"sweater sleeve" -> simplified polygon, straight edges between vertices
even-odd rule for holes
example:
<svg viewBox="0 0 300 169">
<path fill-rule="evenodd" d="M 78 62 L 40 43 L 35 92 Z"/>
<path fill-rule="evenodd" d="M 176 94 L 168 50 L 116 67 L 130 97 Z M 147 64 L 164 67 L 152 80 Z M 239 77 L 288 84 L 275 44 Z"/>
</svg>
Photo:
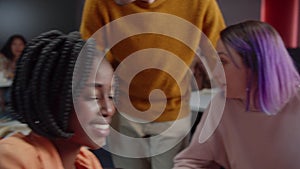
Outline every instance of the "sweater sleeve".
<svg viewBox="0 0 300 169">
<path fill-rule="evenodd" d="M 203 32 L 208 38 L 211 42 L 213 46 L 216 46 L 217 41 L 219 38 L 220 31 L 222 31 L 225 27 L 225 22 L 221 11 L 216 1 L 217 0 L 210 0 L 210 1 L 206 9 L 205 15 L 204 18 L 203 28 L 202 30 Z"/>
<path fill-rule="evenodd" d="M 80 32 L 83 39 L 87 39 L 91 37 L 99 28 L 103 26 L 102 23 L 102 18 L 99 11 L 100 6 L 99 2 L 100 4 L 99 0 L 86 0 L 84 5 L 81 22 L 80 28 Z"/>
<path fill-rule="evenodd" d="M 105 2 L 98 0 L 86 0 L 84 5 L 81 22 L 80 27 L 80 31 L 82 38 L 86 40 L 92 36 L 96 38 L 97 44 L 97 48 L 101 51 L 105 51 L 106 53 L 106 35 L 101 31 L 97 31 L 104 26 L 106 25 L 105 20 L 107 20 L 109 14 L 106 10 L 110 8 L 105 3 Z M 108 51 L 106 57 L 111 64 L 115 61 L 113 56 Z"/>
</svg>

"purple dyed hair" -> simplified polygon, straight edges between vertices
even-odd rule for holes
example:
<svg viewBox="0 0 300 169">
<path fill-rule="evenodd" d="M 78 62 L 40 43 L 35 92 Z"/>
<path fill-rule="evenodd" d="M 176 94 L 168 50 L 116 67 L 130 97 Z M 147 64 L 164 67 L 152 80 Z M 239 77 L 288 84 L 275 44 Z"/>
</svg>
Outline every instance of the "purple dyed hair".
<svg viewBox="0 0 300 169">
<path fill-rule="evenodd" d="M 286 48 L 279 34 L 273 27 L 266 23 L 259 21 L 247 21 L 230 26 L 223 30 L 220 35 L 224 44 L 231 47 L 242 57 L 245 64 L 252 72 L 248 83 L 247 110 L 249 110 L 249 93 L 251 89 L 251 83 L 253 83 L 253 77 L 257 78 L 258 83 L 256 95 L 254 99 L 258 99 L 258 105 L 261 110 L 267 114 L 273 115 L 279 112 L 285 105 L 290 98 L 293 97 L 298 90 L 300 82 L 300 77 Z"/>
</svg>

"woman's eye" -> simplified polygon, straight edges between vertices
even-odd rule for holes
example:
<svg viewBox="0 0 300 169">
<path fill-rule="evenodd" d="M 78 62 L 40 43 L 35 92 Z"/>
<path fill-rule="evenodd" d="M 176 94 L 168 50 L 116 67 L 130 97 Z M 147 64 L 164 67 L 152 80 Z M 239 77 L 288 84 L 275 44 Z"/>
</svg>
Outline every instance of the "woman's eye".
<svg viewBox="0 0 300 169">
<path fill-rule="evenodd" d="M 86 99 L 89 100 L 100 100 L 101 98 L 97 96 L 87 96 Z"/>
<path fill-rule="evenodd" d="M 220 60 L 222 64 L 226 64 L 227 63 L 226 60 L 222 59 Z"/>
<path fill-rule="evenodd" d="M 99 98 L 97 97 L 89 97 L 86 99 L 91 100 L 99 100 Z"/>
<path fill-rule="evenodd" d="M 104 100 L 104 97 L 90 97 L 91 100 Z M 112 100 L 114 99 L 114 96 L 112 95 L 110 95 L 106 97 L 109 99 Z"/>
</svg>

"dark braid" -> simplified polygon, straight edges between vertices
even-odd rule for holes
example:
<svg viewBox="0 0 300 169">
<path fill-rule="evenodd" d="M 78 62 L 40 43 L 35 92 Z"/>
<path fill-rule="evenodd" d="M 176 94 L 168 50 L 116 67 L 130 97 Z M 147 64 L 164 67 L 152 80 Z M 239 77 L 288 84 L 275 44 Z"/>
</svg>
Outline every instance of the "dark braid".
<svg viewBox="0 0 300 169">
<path fill-rule="evenodd" d="M 74 113 L 72 89 L 73 72 L 78 79 L 73 86 L 81 86 L 80 89 L 73 89 L 79 93 L 83 86 L 75 84 L 78 82 L 85 84 L 90 72 L 90 67 L 93 60 L 95 43 L 87 43 L 88 49 L 85 56 L 79 58 L 85 58 L 85 62 L 80 61 L 78 71 L 75 66 L 79 54 L 85 43 L 80 37 L 79 33 L 75 32 L 65 35 L 58 31 L 51 31 L 40 35 L 29 42 L 17 64 L 16 75 L 12 87 L 11 110 L 17 119 L 28 124 L 33 131 L 48 138 L 67 138 L 71 136 L 72 132 L 68 130 L 68 125 L 70 114 Z"/>
<path fill-rule="evenodd" d="M 40 53 L 40 52 L 43 47 L 47 42 L 48 41 L 41 41 L 43 40 L 38 41 L 38 39 L 42 39 L 42 37 L 52 36 L 51 35 L 58 32 L 50 32 L 46 34 L 43 34 L 40 36 L 32 40 L 27 46 L 24 50 L 23 56 L 19 59 L 17 64 L 14 81 L 12 88 L 12 94 L 11 96 L 15 99 L 11 99 L 12 103 L 13 106 L 14 104 L 14 108 L 11 109 L 14 113 L 14 109 L 19 112 L 25 112 L 25 105 L 27 105 L 22 103 L 25 101 L 30 101 L 28 100 L 24 100 L 25 96 L 23 92 L 27 89 L 31 75 L 31 69 L 35 64 L 38 58 L 37 54 Z M 22 122 L 26 122 L 24 121 L 23 121 L 25 114 L 23 113 L 16 113 L 17 117 L 16 118 L 21 120 Z"/>
<path fill-rule="evenodd" d="M 38 113 L 39 118 L 44 120 L 40 122 L 39 126 L 46 130 L 48 134 L 53 135 L 66 135 L 59 127 L 56 123 L 53 114 L 51 114 L 50 105 L 47 104 L 52 102 L 48 99 L 50 86 L 49 83 L 51 83 L 52 79 L 51 77 L 52 73 L 51 71 L 56 59 L 59 55 L 58 51 L 59 52 L 64 49 L 59 48 L 64 40 L 63 36 L 55 39 L 48 44 L 42 51 L 40 55 L 39 59 L 36 64 L 36 66 L 33 72 L 33 76 L 32 85 L 30 85 L 29 92 L 32 92 L 32 98 L 34 102 L 36 110 L 34 111 L 39 112 L 43 111 L 43 113 Z M 58 46 L 58 50 L 56 51 L 55 50 Z M 44 71 L 38 71 L 42 69 Z M 54 50 L 55 52 L 50 52 Z"/>
<path fill-rule="evenodd" d="M 64 44 L 61 57 L 62 57 L 60 61 L 57 65 L 57 69 L 56 69 L 54 74 L 56 79 L 53 80 L 51 85 L 53 85 L 52 98 L 53 99 L 58 99 L 53 97 L 59 95 L 63 96 L 60 99 L 60 103 L 61 103 L 58 109 L 59 112 L 68 112 L 72 110 L 72 105 L 68 105 L 68 103 L 72 103 L 72 100 L 67 100 L 72 97 L 71 92 L 67 90 L 73 86 L 71 86 L 63 83 L 65 80 L 65 83 L 73 81 L 69 79 L 63 79 L 62 80 L 62 76 L 57 76 L 62 73 L 61 70 L 63 70 L 64 75 L 63 77 L 70 78 L 73 76 L 69 74 L 74 70 L 74 62 L 76 62 L 77 61 L 73 59 L 74 57 L 73 56 L 69 57 L 68 57 L 74 48 L 72 45 L 75 44 L 77 45 L 76 41 L 76 37 L 69 36 L 66 40 L 65 44 Z M 68 126 L 67 125 L 69 124 L 65 123 L 69 119 L 69 115 L 66 113 L 62 113 L 57 115 L 57 121 L 59 126 L 64 130 L 66 130 Z M 64 64 L 65 59 L 69 61 L 69 65 Z M 78 43 L 82 46 L 84 45 L 82 44 Z M 66 66 L 68 65 L 67 69 L 66 70 Z M 77 56 L 78 54 L 80 52 L 77 52 Z M 60 88 L 62 86 L 65 88 Z M 58 83 L 54 82 L 57 81 Z M 55 105 L 52 106 L 55 107 Z M 77 37 L 79 36 L 78 34 Z"/>
<path fill-rule="evenodd" d="M 41 50 L 41 48 L 44 44 L 46 42 L 42 41 L 36 42 L 35 43 L 36 39 L 33 39 L 32 41 L 28 43 L 27 47 L 24 49 L 24 53 L 22 57 L 18 61 L 18 65 L 16 68 L 14 82 L 15 84 L 19 84 L 14 87 L 11 88 L 13 88 L 12 92 L 12 96 L 15 97 L 15 100 L 12 100 L 14 106 L 15 105 L 20 105 L 19 110 L 22 111 L 24 110 L 23 106 L 18 103 L 21 103 L 22 101 L 22 95 L 20 95 L 20 91 L 22 91 L 27 87 L 20 84 L 28 84 L 27 81 L 26 82 L 28 76 L 30 75 L 28 70 L 24 69 L 24 65 L 29 63 L 29 66 L 26 67 L 29 68 L 33 65 L 36 60 L 36 58 L 32 56 L 32 54 L 38 52 L 37 50 Z M 32 46 L 35 45 L 35 48 L 32 49 Z M 40 48 L 36 46 L 41 46 Z"/>
</svg>

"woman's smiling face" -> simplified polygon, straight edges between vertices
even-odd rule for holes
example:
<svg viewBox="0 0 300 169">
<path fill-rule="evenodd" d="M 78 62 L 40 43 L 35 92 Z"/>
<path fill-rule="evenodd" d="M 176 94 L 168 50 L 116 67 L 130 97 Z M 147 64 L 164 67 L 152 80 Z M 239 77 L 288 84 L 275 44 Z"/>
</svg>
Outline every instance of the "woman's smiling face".
<svg viewBox="0 0 300 169">
<path fill-rule="evenodd" d="M 93 149 L 96 149 L 102 146 L 105 142 L 106 136 L 108 136 L 111 119 L 115 111 L 112 98 L 113 98 L 113 89 L 111 88 L 113 79 L 113 70 L 110 65 L 104 58 L 98 66 L 99 61 L 94 63 L 90 77 L 87 81 L 86 85 L 74 106 L 76 113 L 71 119 L 71 129 L 74 133 L 74 135 L 71 139 L 75 142 L 84 145 L 88 146 Z"/>
</svg>

